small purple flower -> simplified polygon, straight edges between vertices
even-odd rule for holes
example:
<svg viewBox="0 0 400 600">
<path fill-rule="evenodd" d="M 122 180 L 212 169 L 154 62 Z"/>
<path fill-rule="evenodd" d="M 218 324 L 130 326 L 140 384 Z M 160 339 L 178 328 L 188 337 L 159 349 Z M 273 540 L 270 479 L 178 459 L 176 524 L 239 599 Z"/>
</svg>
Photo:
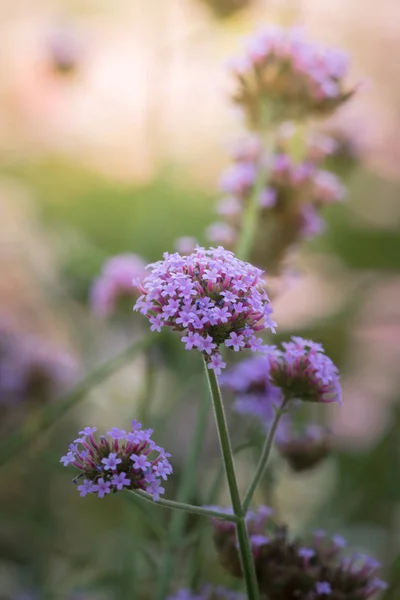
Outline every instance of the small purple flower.
<svg viewBox="0 0 400 600">
<path fill-rule="evenodd" d="M 201 352 L 205 352 L 209 355 L 211 354 L 216 345 L 212 340 L 211 336 L 207 335 L 206 339 L 200 336 L 198 342 L 197 347 Z"/>
<path fill-rule="evenodd" d="M 333 592 L 332 591 L 331 585 L 327 582 L 317 582 L 315 587 L 316 591 L 317 594 L 322 595 L 329 595 Z"/>
<path fill-rule="evenodd" d="M 121 491 L 124 487 L 124 486 L 128 487 L 132 484 L 130 479 L 126 477 L 126 473 L 125 472 L 121 472 L 117 474 L 114 474 L 111 483 L 118 491 Z"/>
<path fill-rule="evenodd" d="M 121 458 L 117 458 L 117 454 L 115 453 L 110 453 L 108 457 L 103 458 L 101 461 L 103 463 L 105 471 L 106 470 L 114 470 L 116 469 L 118 464 L 122 462 Z"/>
<path fill-rule="evenodd" d="M 94 282 L 91 292 L 91 307 L 95 314 L 102 317 L 108 317 L 116 311 L 119 300 L 125 297 L 135 299 L 138 295 L 138 286 L 145 276 L 145 264 L 141 258 L 134 254 L 123 254 L 109 259 L 104 265 L 100 277 Z"/>
<path fill-rule="evenodd" d="M 145 470 L 150 466 L 150 462 L 148 461 L 146 456 L 144 454 L 138 455 L 132 454 L 130 457 L 133 463 L 133 467 L 136 469 L 140 469 Z"/>
<path fill-rule="evenodd" d="M 231 332 L 229 339 L 225 340 L 225 346 L 230 347 L 231 347 L 236 351 L 240 351 L 244 346 L 245 348 L 245 342 L 244 337 L 243 335 L 239 335 L 235 332 Z"/>
<path fill-rule="evenodd" d="M 95 427 L 85 427 L 83 430 L 79 431 L 79 434 L 83 436 L 90 436 L 97 431 L 97 428 Z"/>
<path fill-rule="evenodd" d="M 117 440 L 124 439 L 126 435 L 126 431 L 118 428 L 117 427 L 113 427 L 110 431 L 107 432 L 107 436 L 108 435 L 114 439 Z"/>
<path fill-rule="evenodd" d="M 264 535 L 260 534 L 255 534 L 250 536 L 250 541 L 252 546 L 258 547 L 269 543 L 270 539 L 270 538 Z"/>
<path fill-rule="evenodd" d="M 71 451 L 66 454 L 65 456 L 61 457 L 60 462 L 64 463 L 63 464 L 63 466 L 67 466 L 75 461 L 75 454 Z"/>
<path fill-rule="evenodd" d="M 97 483 L 92 486 L 92 490 L 93 492 L 97 492 L 98 497 L 103 499 L 105 495 L 110 493 L 111 491 L 111 483 L 110 481 L 106 481 L 102 478 L 101 478 L 99 479 L 98 479 Z"/>
<path fill-rule="evenodd" d="M 154 479 L 154 480 L 150 482 L 148 486 L 146 491 L 150 494 L 152 495 L 154 501 L 158 501 L 161 493 L 162 494 L 163 494 L 165 490 L 164 489 L 160 484 L 161 483 L 159 479 Z"/>
<path fill-rule="evenodd" d="M 226 367 L 226 363 L 223 360 L 221 355 L 219 354 L 213 354 L 209 363 L 208 364 L 208 368 L 214 370 L 215 374 L 218 375 L 221 373 L 221 369 L 223 369 Z"/>
<path fill-rule="evenodd" d="M 85 479 L 83 483 L 77 487 L 81 497 L 84 497 L 89 493 L 93 492 L 93 482 L 89 480 Z"/>
</svg>

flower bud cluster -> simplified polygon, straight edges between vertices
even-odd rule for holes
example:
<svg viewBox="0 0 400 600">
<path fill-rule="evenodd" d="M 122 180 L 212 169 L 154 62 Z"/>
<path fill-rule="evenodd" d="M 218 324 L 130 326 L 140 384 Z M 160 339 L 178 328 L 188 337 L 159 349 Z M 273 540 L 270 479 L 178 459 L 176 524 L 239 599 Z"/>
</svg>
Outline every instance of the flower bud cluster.
<svg viewBox="0 0 400 600">
<path fill-rule="evenodd" d="M 275 346 L 265 346 L 261 357 L 255 357 L 239 363 L 223 376 L 221 384 L 237 394 L 235 408 L 242 414 L 251 414 L 260 418 L 264 423 L 268 423 L 273 411 L 273 407 L 284 399 L 291 400 L 299 400 L 323 403 L 332 402 L 341 402 L 341 390 L 338 370 L 330 358 L 326 356 L 322 345 L 299 337 L 292 337 L 290 342 L 283 343 L 281 351 Z"/>
<path fill-rule="evenodd" d="M 303 431 L 295 432 L 287 421 L 279 429 L 274 440 L 279 453 L 287 462 L 293 471 L 299 472 L 314 468 L 317 465 L 327 457 L 331 450 L 331 436 L 326 428 L 316 425 L 309 425 L 305 427 Z"/>
<path fill-rule="evenodd" d="M 221 247 L 205 249 L 198 246 L 194 252 L 186 256 L 165 253 L 163 260 L 149 266 L 151 273 L 144 281 L 141 287 L 143 294 L 138 300 L 134 308 L 139 311 L 149 319 L 152 331 L 160 331 L 165 326 L 185 334 L 181 338 L 187 350 L 195 349 L 201 352 L 206 359 L 209 367 L 217 374 L 226 366 L 219 351 L 221 343 L 237 352 L 247 348 L 255 352 L 263 346 L 262 341 L 255 333 L 266 328 L 274 331 L 275 324 L 271 319 L 272 308 L 261 277 L 263 272 L 249 264 L 239 260 L 230 252 Z"/>
<path fill-rule="evenodd" d="M 164 490 L 161 484 L 161 479 L 166 480 L 172 469 L 168 459 L 169 455 L 151 439 L 152 429 L 144 430 L 139 422 L 132 421 L 132 430 L 128 432 L 114 427 L 104 435 L 100 436 L 100 441 L 94 439 L 95 427 L 86 427 L 79 433 L 80 437 L 70 444 L 68 453 L 60 459 L 64 466 L 72 465 L 82 472 L 73 480 L 76 482 L 83 477 L 83 481 L 78 487 L 81 498 L 91 493 L 96 494 L 100 499 L 108 494 L 126 489 L 134 489 L 143 490 L 152 495 L 153 500 L 157 501 Z"/>
<path fill-rule="evenodd" d="M 330 536 L 318 530 L 306 546 L 301 539 L 290 540 L 286 527 L 278 526 L 271 518 L 272 510 L 267 507 L 261 507 L 255 512 L 250 512 L 247 517 L 247 524 L 260 592 L 270 600 L 366 600 L 387 587 L 385 583 L 376 577 L 376 572 L 380 565 L 377 561 L 365 555 L 358 554 L 348 557 L 343 557 L 343 550 L 347 542 L 339 535 Z M 212 518 L 214 530 L 214 541 L 221 563 L 232 576 L 242 577 L 235 530 L 233 525 Z"/>
<path fill-rule="evenodd" d="M 211 241 L 223 244 L 230 249 L 235 245 L 243 226 L 243 217 L 248 203 L 255 193 L 260 170 L 264 170 L 269 173 L 268 182 L 257 194 L 259 220 L 256 235 L 255 251 L 260 264 L 264 264 L 263 256 L 273 255 L 276 262 L 281 260 L 284 252 L 300 240 L 312 237 L 321 232 L 325 224 L 319 212 L 325 206 L 340 200 L 345 196 L 345 188 L 335 174 L 321 168 L 316 160 L 307 159 L 296 163 L 284 147 L 280 147 L 273 156 L 266 156 L 261 150 L 261 146 L 256 136 L 242 141 L 239 147 L 234 150 L 233 163 L 222 175 L 220 181 L 220 188 L 224 195 L 217 207 L 217 212 L 224 220 L 212 224 L 205 232 Z M 267 268 L 272 269 L 268 263 Z"/>
<path fill-rule="evenodd" d="M 115 313 L 118 307 L 118 303 L 125 299 L 130 299 L 137 298 L 139 294 L 137 284 L 142 281 L 146 274 L 144 261 L 138 256 L 134 254 L 123 254 L 114 256 L 107 260 L 103 266 L 100 276 L 94 281 L 91 292 L 91 306 L 94 313 L 102 317 L 107 317 Z"/>
<path fill-rule="evenodd" d="M 236 87 L 233 99 L 244 110 L 250 127 L 259 128 L 263 125 L 263 110 L 267 113 L 269 120 L 277 122 L 301 119 L 307 117 L 329 115 L 353 95 L 355 89 L 346 89 L 345 80 L 348 73 L 349 63 L 347 54 L 337 49 L 327 47 L 308 40 L 300 28 L 286 29 L 279 27 L 268 27 L 259 30 L 249 39 L 244 54 L 231 62 L 231 68 L 236 80 Z"/>
</svg>

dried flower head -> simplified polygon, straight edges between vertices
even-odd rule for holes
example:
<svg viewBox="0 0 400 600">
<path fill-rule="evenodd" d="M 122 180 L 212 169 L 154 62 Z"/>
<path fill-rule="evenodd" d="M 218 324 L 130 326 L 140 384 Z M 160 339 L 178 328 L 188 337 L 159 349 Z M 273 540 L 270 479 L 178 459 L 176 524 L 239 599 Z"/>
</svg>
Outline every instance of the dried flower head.
<svg viewBox="0 0 400 600">
<path fill-rule="evenodd" d="M 317 44 L 306 39 L 302 31 L 297 28 L 287 30 L 279 27 L 270 27 L 259 30 L 249 39 L 245 53 L 231 63 L 231 67 L 237 79 L 237 87 L 233 100 L 242 107 L 252 127 L 259 128 L 262 123 L 262 114 L 264 104 L 271 120 L 279 122 L 287 120 L 299 119 L 310 116 L 328 115 L 345 102 L 354 94 L 354 89 L 346 89 L 344 81 L 348 71 L 349 63 L 347 55 L 342 51 Z"/>
<path fill-rule="evenodd" d="M 197 246 L 196 251 L 187 256 L 166 253 L 163 260 L 149 266 L 151 273 L 144 281 L 142 288 L 143 294 L 138 300 L 134 309 L 139 311 L 149 319 L 152 331 L 161 331 L 161 327 L 169 327 L 184 334 L 181 339 L 187 350 L 198 349 L 208 361 L 208 367 L 218 373 L 226 366 L 219 351 L 221 343 L 237 352 L 245 348 L 257 351 L 262 345 L 262 340 L 255 336 L 257 332 L 264 329 L 274 330 L 275 324 L 271 319 L 272 308 L 261 277 L 262 271 L 238 259 L 230 252 L 221 247 L 206 249 Z"/>
<path fill-rule="evenodd" d="M 108 317 L 117 310 L 118 302 L 126 298 L 131 299 L 136 298 L 139 294 L 137 285 L 142 281 L 145 276 L 145 264 L 141 258 L 134 254 L 123 254 L 109 258 L 103 266 L 102 273 L 95 281 L 92 287 L 91 294 L 91 304 L 93 312 L 99 316 L 104 317 Z"/>
<path fill-rule="evenodd" d="M 327 457 L 331 450 L 331 437 L 327 428 L 316 425 L 309 425 L 299 432 L 295 432 L 293 428 L 287 421 L 281 426 L 274 439 L 277 448 L 280 454 L 288 463 L 294 471 L 299 472 L 314 468 L 317 465 Z"/>
<path fill-rule="evenodd" d="M 94 439 L 95 427 L 86 427 L 79 432 L 80 437 L 70 444 L 68 453 L 60 459 L 64 466 L 71 464 L 81 472 L 73 481 L 77 482 L 82 477 L 83 481 L 78 487 L 80 496 L 84 497 L 89 493 L 94 493 L 101 499 L 107 494 L 125 489 L 138 489 L 143 490 L 151 494 L 154 500 L 158 500 L 160 495 L 164 493 L 164 489 L 161 484 L 161 479 L 166 480 L 172 469 L 168 459 L 169 455 L 151 439 L 152 429 L 142 429 L 141 424 L 136 421 L 132 421 L 132 430 L 128 432 L 113 427 L 106 435 L 100 436 L 100 441 Z"/>
<path fill-rule="evenodd" d="M 219 586 L 206 585 L 198 593 L 187 589 L 183 589 L 179 591 L 173 596 L 169 596 L 167 600 L 245 600 L 245 595 Z"/>
<path fill-rule="evenodd" d="M 272 511 L 267 507 L 262 507 L 257 511 L 248 515 L 247 523 L 260 591 L 268 600 L 325 600 L 366 600 L 387 587 L 385 583 L 376 577 L 376 572 L 380 565 L 377 561 L 365 555 L 356 554 L 347 558 L 342 554 L 347 542 L 339 535 L 329 536 L 318 530 L 306 546 L 301 539 L 290 539 L 286 527 L 278 526 L 271 517 Z M 214 530 L 214 540 L 221 563 L 231 575 L 238 577 L 242 576 L 235 531 L 235 527 L 220 526 L 221 521 L 212 518 Z"/>
</svg>

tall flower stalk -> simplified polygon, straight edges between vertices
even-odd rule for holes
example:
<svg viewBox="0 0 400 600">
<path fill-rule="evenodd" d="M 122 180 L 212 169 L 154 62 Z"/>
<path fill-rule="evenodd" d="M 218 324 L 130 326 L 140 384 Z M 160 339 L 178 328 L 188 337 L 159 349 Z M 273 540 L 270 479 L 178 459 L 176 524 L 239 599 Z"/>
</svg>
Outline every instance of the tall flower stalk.
<svg viewBox="0 0 400 600">
<path fill-rule="evenodd" d="M 237 519 L 236 524 L 236 533 L 243 577 L 245 582 L 246 589 L 249 600 L 257 600 L 259 596 L 257 579 L 250 541 L 246 525 L 246 510 L 243 509 L 240 497 L 235 470 L 233 455 L 225 414 L 222 397 L 215 372 L 209 370 L 205 360 L 205 370 L 209 385 L 222 456 L 231 499 L 233 512 Z"/>
</svg>

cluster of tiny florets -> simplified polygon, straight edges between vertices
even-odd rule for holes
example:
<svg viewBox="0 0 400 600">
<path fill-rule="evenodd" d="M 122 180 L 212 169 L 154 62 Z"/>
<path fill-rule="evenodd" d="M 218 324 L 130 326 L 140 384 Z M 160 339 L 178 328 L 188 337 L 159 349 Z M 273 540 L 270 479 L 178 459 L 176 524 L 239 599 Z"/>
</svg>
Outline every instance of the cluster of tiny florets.
<svg viewBox="0 0 400 600">
<path fill-rule="evenodd" d="M 190 590 L 186 589 L 179 590 L 175 595 L 169 596 L 167 600 L 245 600 L 245 595 L 220 586 L 205 585 L 199 592 L 194 592 Z"/>
<path fill-rule="evenodd" d="M 270 239 L 264 239 L 260 232 L 266 227 L 281 230 L 286 247 L 290 247 L 299 240 L 313 237 L 324 229 L 324 222 L 319 213 L 324 206 L 343 199 L 346 189 L 335 174 L 321 168 L 317 161 L 307 158 L 301 162 L 295 162 L 287 151 L 282 148 L 277 150 L 275 154 L 270 156 L 263 154 L 256 138 L 252 137 L 247 140 L 242 140 L 233 153 L 233 163 L 223 173 L 220 180 L 220 188 L 224 195 L 217 205 L 217 212 L 224 219 L 211 224 L 205 232 L 210 241 L 221 243 L 226 247 L 232 248 L 237 240 L 243 225 L 243 214 L 256 189 L 260 169 L 269 172 L 268 181 L 263 188 L 258 191 L 258 214 L 260 218 L 256 243 L 261 247 L 260 256 L 267 246 L 266 254 L 270 253 L 267 245 L 272 243 Z"/>
<path fill-rule="evenodd" d="M 73 480 L 77 483 L 83 477 L 83 481 L 77 486 L 82 498 L 91 493 L 96 494 L 100 499 L 108 494 L 126 489 L 136 489 L 143 490 L 151 494 L 154 500 L 158 500 L 164 489 L 161 484 L 161 480 L 166 480 L 172 469 L 168 459 L 169 455 L 150 438 L 154 430 L 148 429 L 143 429 L 140 423 L 133 421 L 131 431 L 127 432 L 118 428 L 113 428 L 104 435 L 100 436 L 100 440 L 96 441 L 94 435 L 96 427 L 86 427 L 79 432 L 80 437 L 70 444 L 68 453 L 59 460 L 66 466 L 71 465 L 77 468 L 81 473 Z"/>
<path fill-rule="evenodd" d="M 331 450 L 331 435 L 327 428 L 315 424 L 306 426 L 299 431 L 294 430 L 293 424 L 287 418 L 279 429 L 274 439 L 275 445 L 279 453 L 287 462 L 294 471 L 299 472 L 311 469 L 317 465 L 327 457 Z"/>
<path fill-rule="evenodd" d="M 145 264 L 141 257 L 134 254 L 122 254 L 110 258 L 104 263 L 100 276 L 94 281 L 91 292 L 91 306 L 94 313 L 102 317 L 107 317 L 113 314 L 117 310 L 119 301 L 128 298 L 128 299 L 137 298 L 139 294 L 137 284 L 142 281 L 146 274 L 145 269 Z"/>
<path fill-rule="evenodd" d="M 365 555 L 358 554 L 348 557 L 342 555 L 347 541 L 340 535 L 329 536 L 324 531 L 316 531 L 312 539 L 305 545 L 301 539 L 290 540 L 286 528 L 277 525 L 272 518 L 273 512 L 269 507 L 264 506 L 248 514 L 246 521 L 260 592 L 271 600 L 295 600 L 299 599 L 318 600 L 366 600 L 387 587 L 385 583 L 376 577 L 376 572 L 380 565 L 377 561 Z M 213 518 L 214 540 L 221 563 L 232 576 L 241 577 L 242 573 L 237 544 L 235 525 Z"/>
<path fill-rule="evenodd" d="M 325 402 L 341 402 L 341 391 L 338 370 L 330 358 L 326 356 L 322 345 L 299 337 L 292 337 L 290 342 L 282 343 L 282 350 L 273 345 L 264 347 L 263 356 L 250 358 L 237 364 L 222 377 L 221 384 L 234 392 L 236 396 L 235 409 L 242 414 L 254 415 L 267 425 L 274 412 L 274 407 L 284 399 L 291 400 L 298 400 L 327 403 Z"/>
<path fill-rule="evenodd" d="M 300 28 L 286 29 L 278 27 L 270 27 L 258 30 L 249 40 L 244 54 L 231 62 L 231 68 L 236 77 L 236 89 L 233 100 L 243 108 L 251 126 L 258 127 L 263 123 L 262 114 L 267 111 L 270 120 L 279 121 L 298 119 L 309 116 L 328 115 L 352 96 L 355 91 L 345 89 L 344 80 L 348 73 L 349 63 L 347 54 L 337 49 L 329 48 L 307 40 Z"/>
<path fill-rule="evenodd" d="M 262 340 L 255 335 L 259 330 L 268 329 L 274 330 L 275 324 L 271 319 L 272 308 L 261 277 L 263 272 L 259 269 L 238 259 L 230 252 L 221 247 L 208 249 L 198 247 L 190 255 L 182 256 L 177 253 L 164 255 L 164 260 L 150 265 L 151 274 L 144 280 L 142 287 L 143 294 L 134 307 L 149 319 L 152 331 L 159 331 L 166 326 L 185 334 L 181 338 L 187 350 L 196 349 L 204 355 L 210 368 L 217 374 L 226 366 L 219 351 L 221 343 L 237 352 L 247 348 L 255 352 L 263 347 Z"/>
<path fill-rule="evenodd" d="M 290 342 L 282 343 L 282 351 L 272 346 L 266 356 L 271 381 L 273 385 L 280 388 L 284 397 L 288 399 L 296 399 L 307 401 L 325 403 L 336 402 L 341 403 L 341 389 L 338 370 L 332 361 L 325 353 L 322 344 L 294 336 Z"/>
</svg>

